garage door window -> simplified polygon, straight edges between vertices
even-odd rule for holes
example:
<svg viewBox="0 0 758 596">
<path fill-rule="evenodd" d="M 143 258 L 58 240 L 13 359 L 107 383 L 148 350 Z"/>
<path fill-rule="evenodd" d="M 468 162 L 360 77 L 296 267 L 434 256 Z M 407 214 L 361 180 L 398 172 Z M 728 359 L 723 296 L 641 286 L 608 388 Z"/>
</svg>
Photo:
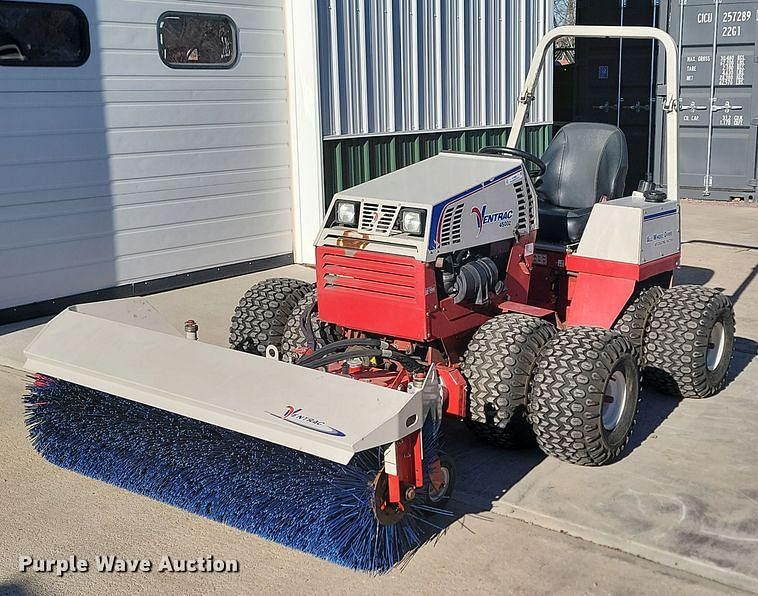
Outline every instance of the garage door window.
<svg viewBox="0 0 758 596">
<path fill-rule="evenodd" d="M 160 56 L 166 65 L 173 68 L 230 68 L 236 63 L 238 53 L 236 27 L 231 17 L 223 15 L 175 12 L 163 13 L 158 22 L 158 40 Z"/>
<path fill-rule="evenodd" d="M 63 4 L 0 1 L 0 66 L 23 66 L 76 67 L 85 63 L 90 53 L 89 35 L 87 18 L 81 10 L 75 6 Z"/>
</svg>

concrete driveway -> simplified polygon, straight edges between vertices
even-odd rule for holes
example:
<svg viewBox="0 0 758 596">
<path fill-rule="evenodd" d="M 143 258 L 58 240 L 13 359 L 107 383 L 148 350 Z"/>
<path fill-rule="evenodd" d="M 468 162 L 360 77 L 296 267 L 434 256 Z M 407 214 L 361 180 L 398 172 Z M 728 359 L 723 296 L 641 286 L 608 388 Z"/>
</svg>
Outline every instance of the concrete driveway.
<svg viewBox="0 0 758 596">
<path fill-rule="evenodd" d="M 549 459 L 532 450 L 508 452 L 475 443 L 460 425 L 448 425 L 448 446 L 458 462 L 460 489 L 452 506 L 458 517 L 436 541 L 425 546 L 402 567 L 378 578 L 355 573 L 222 525 L 53 466 L 37 455 L 26 440 L 20 400 L 25 378 L 17 369 L 23 348 L 37 330 L 30 324 L 0 328 L 0 421 L 0 479 L 0 592 L 20 593 L 235 592 L 398 593 L 402 592 L 571 593 L 733 593 L 738 590 L 758 592 L 758 365 L 754 361 L 758 336 L 758 284 L 754 282 L 758 259 L 758 208 L 728 204 L 684 203 L 684 266 L 677 272 L 678 283 L 702 283 L 721 288 L 735 300 L 739 339 L 728 388 L 712 399 L 679 401 L 645 390 L 640 420 L 624 459 L 601 469 L 580 468 Z M 202 340 L 225 345 L 228 317 L 240 295 L 259 278 L 277 275 L 312 279 L 314 272 L 299 266 L 150 296 L 150 302 L 178 327 L 188 317 L 199 321 Z M 209 555 L 240 560 L 239 574 L 85 573 L 56 576 L 16 572 L 17 557 L 26 554 L 48 558 L 93 557 L 103 554 L 159 559 L 161 555 L 195 558 Z"/>
</svg>

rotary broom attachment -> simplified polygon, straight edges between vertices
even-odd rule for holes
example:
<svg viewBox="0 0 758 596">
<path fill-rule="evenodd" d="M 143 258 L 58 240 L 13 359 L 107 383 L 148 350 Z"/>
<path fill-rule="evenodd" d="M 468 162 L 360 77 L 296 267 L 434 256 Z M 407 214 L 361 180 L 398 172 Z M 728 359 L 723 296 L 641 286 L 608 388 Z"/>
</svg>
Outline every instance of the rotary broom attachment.
<svg viewBox="0 0 758 596">
<path fill-rule="evenodd" d="M 426 503 L 422 491 L 406 507 L 404 514 L 389 524 L 380 524 L 375 514 L 377 479 L 382 477 L 381 449 L 376 448 L 356 454 L 346 466 L 223 428 L 50 377 L 37 375 L 25 395 L 26 421 L 34 447 L 51 463 L 167 503 L 353 569 L 374 572 L 386 571 L 426 541 L 438 530 L 433 514 L 446 513 Z M 436 432 L 430 420 L 424 425 L 424 462 L 436 461 Z"/>
</svg>

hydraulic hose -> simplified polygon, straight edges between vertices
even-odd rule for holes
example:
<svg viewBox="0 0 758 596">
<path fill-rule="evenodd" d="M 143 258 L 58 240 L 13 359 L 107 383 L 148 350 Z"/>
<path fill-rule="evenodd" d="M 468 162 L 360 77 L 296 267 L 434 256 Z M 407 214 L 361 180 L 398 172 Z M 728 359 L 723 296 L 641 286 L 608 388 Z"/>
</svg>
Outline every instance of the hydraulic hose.
<svg viewBox="0 0 758 596">
<path fill-rule="evenodd" d="M 305 366 L 310 362 L 340 350 L 355 346 L 362 346 L 380 349 L 389 349 L 389 344 L 378 339 L 366 338 L 360 339 L 346 339 L 330 343 L 323 347 L 316 350 L 309 355 L 305 356 L 298 361 L 298 364 Z"/>
<path fill-rule="evenodd" d="M 309 368 L 320 368 L 336 362 L 344 361 L 350 358 L 362 358 L 381 357 L 398 363 L 411 373 L 420 372 L 425 372 L 426 367 L 409 356 L 396 350 L 389 349 L 367 348 L 365 349 L 323 355 L 317 359 L 306 362 L 299 361 L 298 364 Z"/>
</svg>

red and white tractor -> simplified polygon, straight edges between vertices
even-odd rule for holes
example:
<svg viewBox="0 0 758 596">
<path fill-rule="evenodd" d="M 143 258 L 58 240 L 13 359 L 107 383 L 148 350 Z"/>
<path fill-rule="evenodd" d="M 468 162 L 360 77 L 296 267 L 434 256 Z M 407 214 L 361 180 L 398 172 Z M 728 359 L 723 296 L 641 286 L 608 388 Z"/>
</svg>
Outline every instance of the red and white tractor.
<svg viewBox="0 0 758 596">
<path fill-rule="evenodd" d="M 231 321 L 230 350 L 178 337 L 145 302 L 134 300 L 73 307 L 54 319 L 27 350 L 27 368 L 346 464 L 356 452 L 382 446 L 385 465 L 376 480 L 375 514 L 381 523 L 393 523 L 423 482 L 422 428 L 444 415 L 464 420 L 474 433 L 496 444 L 508 445 L 533 435 L 544 453 L 576 464 L 599 465 L 614 462 L 626 445 L 636 418 L 641 382 L 680 397 L 707 398 L 724 387 L 733 349 L 735 321 L 731 304 L 720 292 L 700 286 L 672 286 L 672 275 L 680 260 L 680 219 L 677 177 L 677 57 L 674 41 L 660 29 L 573 27 L 554 29 L 540 42 L 522 93 L 507 147 L 488 147 L 477 153 L 447 152 L 336 194 L 317 237 L 316 285 L 290 279 L 270 279 L 254 285 L 239 302 Z M 562 128 L 541 158 L 516 149 L 546 52 L 554 40 L 565 35 L 659 40 L 666 52 L 667 76 L 666 120 L 667 192 L 652 187 L 623 197 L 627 171 L 627 148 L 623 132 L 609 124 L 573 123 Z M 455 471 L 444 457 L 432 463 L 429 499 L 437 503 L 449 497 Z"/>
</svg>

